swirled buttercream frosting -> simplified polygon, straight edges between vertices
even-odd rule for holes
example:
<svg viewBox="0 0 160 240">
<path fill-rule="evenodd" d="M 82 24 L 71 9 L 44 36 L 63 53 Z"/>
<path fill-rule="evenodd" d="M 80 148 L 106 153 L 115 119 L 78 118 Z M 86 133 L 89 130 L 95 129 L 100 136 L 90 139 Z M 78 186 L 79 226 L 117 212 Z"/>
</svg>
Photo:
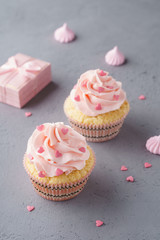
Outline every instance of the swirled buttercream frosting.
<svg viewBox="0 0 160 240">
<path fill-rule="evenodd" d="M 60 123 L 45 123 L 37 127 L 29 139 L 26 153 L 31 162 L 35 165 L 37 171 L 42 173 L 46 176 L 51 177 L 58 176 L 64 173 L 67 175 L 74 170 L 81 170 L 85 165 L 86 160 L 89 158 L 89 153 L 86 142 L 85 138 L 70 127 L 59 122 Z"/>
<path fill-rule="evenodd" d="M 81 75 L 77 83 L 71 91 L 70 96 L 76 107 L 83 113 L 88 116 L 95 116 L 112 111 L 119 109 L 126 99 L 126 93 L 123 91 L 121 82 L 115 80 L 113 77 L 109 76 L 108 72 L 105 72 L 99 69 L 95 69 L 97 70 L 90 70 Z"/>
</svg>

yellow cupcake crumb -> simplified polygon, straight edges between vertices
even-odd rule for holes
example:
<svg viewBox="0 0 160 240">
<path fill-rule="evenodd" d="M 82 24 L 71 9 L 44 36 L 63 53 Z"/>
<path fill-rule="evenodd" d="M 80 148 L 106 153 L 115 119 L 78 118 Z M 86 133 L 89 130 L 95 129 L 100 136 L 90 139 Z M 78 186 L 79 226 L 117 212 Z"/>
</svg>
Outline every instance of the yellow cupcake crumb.
<svg viewBox="0 0 160 240">
<path fill-rule="evenodd" d="M 96 125 L 109 124 L 117 121 L 124 117 L 129 111 L 129 105 L 128 101 L 125 101 L 118 110 L 117 110 L 102 114 L 100 114 L 94 117 L 85 115 L 75 107 L 74 103 L 69 96 L 65 101 L 64 106 L 64 110 L 67 117 L 82 124 L 94 124 Z"/>
<path fill-rule="evenodd" d="M 90 153 L 90 156 L 88 160 L 86 160 L 86 164 L 84 168 L 80 170 L 75 170 L 71 172 L 71 173 L 67 175 L 64 172 L 62 175 L 53 177 L 47 177 L 41 178 L 38 176 L 38 172 L 35 167 L 33 163 L 30 163 L 29 157 L 28 159 L 26 154 L 25 158 L 25 167 L 31 176 L 35 178 L 39 181 L 43 182 L 45 184 L 60 184 L 73 182 L 73 183 L 78 181 L 84 177 L 90 172 L 93 167 L 95 163 L 95 159 L 94 154 L 92 150 L 88 145 L 87 147 Z"/>
</svg>

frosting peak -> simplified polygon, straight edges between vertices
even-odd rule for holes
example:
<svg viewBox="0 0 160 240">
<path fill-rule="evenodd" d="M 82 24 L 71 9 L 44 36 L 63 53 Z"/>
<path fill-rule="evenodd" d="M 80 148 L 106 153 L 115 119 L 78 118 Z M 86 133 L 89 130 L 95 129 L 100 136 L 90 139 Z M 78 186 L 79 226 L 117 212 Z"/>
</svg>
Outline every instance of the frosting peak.
<svg viewBox="0 0 160 240">
<path fill-rule="evenodd" d="M 37 127 L 29 139 L 27 149 L 27 154 L 29 159 L 35 166 L 38 172 L 42 172 L 49 177 L 58 176 L 64 173 L 68 174 L 74 170 L 81 170 L 85 165 L 86 160 L 89 158 L 89 153 L 86 142 L 85 138 L 78 133 L 70 127 L 59 122 L 60 123 L 46 123 Z"/>
<path fill-rule="evenodd" d="M 108 72 L 105 72 L 99 69 L 95 69 L 97 70 L 90 70 L 81 75 L 76 86 L 72 89 L 70 95 L 72 100 L 77 108 L 86 115 L 89 116 L 94 116 L 116 110 L 120 108 L 120 107 L 126 99 L 126 93 L 121 89 L 122 84 L 110 76 L 109 76 Z"/>
</svg>

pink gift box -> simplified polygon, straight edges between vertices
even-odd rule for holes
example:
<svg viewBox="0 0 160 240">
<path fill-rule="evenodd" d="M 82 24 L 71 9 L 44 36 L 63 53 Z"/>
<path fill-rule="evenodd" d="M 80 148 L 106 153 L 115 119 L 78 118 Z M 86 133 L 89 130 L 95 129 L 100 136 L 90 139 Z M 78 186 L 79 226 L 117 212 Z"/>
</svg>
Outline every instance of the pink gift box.
<svg viewBox="0 0 160 240">
<path fill-rule="evenodd" d="M 51 82 L 51 64 L 47 62 L 30 57 L 23 54 L 17 54 L 14 56 L 9 58 L 7 62 L 3 65 L 0 68 L 0 102 L 6 103 L 13 106 L 20 108 L 21 108 L 38 93 L 47 85 Z"/>
</svg>

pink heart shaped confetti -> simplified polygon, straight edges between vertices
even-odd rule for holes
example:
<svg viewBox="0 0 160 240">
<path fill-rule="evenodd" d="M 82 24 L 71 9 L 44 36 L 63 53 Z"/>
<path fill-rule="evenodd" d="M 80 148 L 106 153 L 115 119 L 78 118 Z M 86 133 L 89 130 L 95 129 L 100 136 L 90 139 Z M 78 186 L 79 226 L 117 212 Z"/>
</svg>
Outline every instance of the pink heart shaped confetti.
<svg viewBox="0 0 160 240">
<path fill-rule="evenodd" d="M 42 171 L 41 170 L 38 174 L 39 177 L 42 178 L 46 177 L 45 173 Z"/>
<path fill-rule="evenodd" d="M 99 227 L 103 225 L 104 223 L 104 222 L 100 220 L 96 220 L 96 226 Z"/>
<path fill-rule="evenodd" d="M 44 125 L 43 124 L 38 126 L 37 125 L 37 130 L 40 131 L 42 131 L 44 129 Z"/>
<path fill-rule="evenodd" d="M 67 128 L 62 128 L 61 131 L 65 136 L 67 134 L 69 129 Z"/>
<path fill-rule="evenodd" d="M 63 174 L 63 171 L 61 169 L 57 168 L 56 172 L 56 176 L 59 176 Z"/>
<path fill-rule="evenodd" d="M 114 100 L 118 101 L 120 96 L 118 95 L 114 95 L 113 98 Z"/>
<path fill-rule="evenodd" d="M 25 116 L 28 117 L 29 117 L 33 114 L 30 112 L 25 112 Z"/>
<path fill-rule="evenodd" d="M 145 162 L 144 165 L 145 168 L 148 168 L 152 167 L 152 164 L 151 164 L 147 162 Z"/>
<path fill-rule="evenodd" d="M 99 103 L 98 103 L 95 108 L 97 110 L 101 110 L 102 108 L 101 104 Z"/>
<path fill-rule="evenodd" d="M 121 171 L 127 171 L 129 169 L 124 165 L 121 166 Z"/>
<path fill-rule="evenodd" d="M 102 69 L 99 73 L 100 76 L 106 76 L 107 75 Z"/>
<path fill-rule="evenodd" d="M 75 101 L 79 101 L 78 102 L 80 101 L 80 96 L 78 95 L 74 97 Z"/>
<path fill-rule="evenodd" d="M 62 156 L 62 155 L 57 149 L 55 152 L 55 157 L 58 158 Z"/>
<path fill-rule="evenodd" d="M 34 210 L 36 208 L 33 206 L 27 206 L 27 210 L 30 212 Z"/>
<path fill-rule="evenodd" d="M 126 179 L 126 181 L 130 182 L 134 182 L 134 180 L 133 176 L 128 176 Z"/>
<path fill-rule="evenodd" d="M 82 147 L 78 149 L 80 150 L 80 151 L 84 153 L 85 151 L 86 153 L 86 149 L 84 147 Z"/>
<path fill-rule="evenodd" d="M 33 160 L 33 156 L 30 154 L 27 155 L 30 160 Z"/>
<path fill-rule="evenodd" d="M 40 148 L 36 151 L 39 153 L 43 153 L 44 152 L 44 148 L 42 147 L 38 147 Z"/>
<path fill-rule="evenodd" d="M 106 86 L 108 87 L 106 88 L 113 89 L 113 86 Z"/>
<path fill-rule="evenodd" d="M 100 93 L 104 91 L 104 88 L 102 87 L 98 87 L 98 92 Z"/>
<path fill-rule="evenodd" d="M 141 95 L 137 98 L 139 98 L 139 100 L 145 100 L 147 98 L 143 95 Z"/>
<path fill-rule="evenodd" d="M 87 81 L 85 81 L 82 83 L 82 87 L 85 87 L 83 88 L 87 87 Z"/>
</svg>

